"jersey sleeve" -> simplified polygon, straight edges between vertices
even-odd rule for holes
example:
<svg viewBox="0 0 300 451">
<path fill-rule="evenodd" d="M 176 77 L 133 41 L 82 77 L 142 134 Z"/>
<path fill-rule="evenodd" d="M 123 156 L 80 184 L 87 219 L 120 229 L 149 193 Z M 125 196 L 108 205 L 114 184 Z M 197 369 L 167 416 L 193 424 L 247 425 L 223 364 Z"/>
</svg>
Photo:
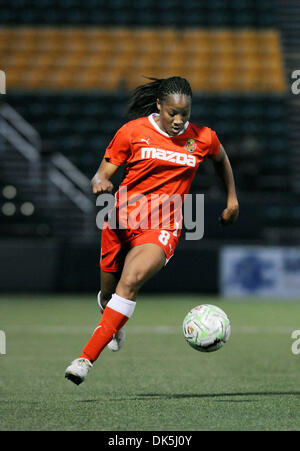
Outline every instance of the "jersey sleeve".
<svg viewBox="0 0 300 451">
<path fill-rule="evenodd" d="M 220 148 L 221 145 L 219 140 L 215 131 L 211 130 L 211 143 L 208 155 L 209 158 L 213 158 L 219 154 Z"/>
<path fill-rule="evenodd" d="M 119 129 L 109 144 L 106 150 L 104 157 L 106 159 L 113 164 L 120 166 L 126 161 L 130 153 L 130 135 L 125 123 L 125 125 Z"/>
</svg>

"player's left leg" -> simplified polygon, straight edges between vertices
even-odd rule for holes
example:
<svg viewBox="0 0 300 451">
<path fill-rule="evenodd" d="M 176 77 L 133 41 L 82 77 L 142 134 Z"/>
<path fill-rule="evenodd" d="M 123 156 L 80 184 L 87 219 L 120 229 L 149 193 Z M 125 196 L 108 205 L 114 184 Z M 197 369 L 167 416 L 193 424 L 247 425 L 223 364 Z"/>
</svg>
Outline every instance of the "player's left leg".
<svg viewBox="0 0 300 451">
<path fill-rule="evenodd" d="M 116 287 L 119 281 L 121 272 L 108 272 L 101 269 L 101 291 L 98 292 L 97 300 L 101 313 L 103 313 L 105 307 L 112 297 L 113 294 L 115 293 Z M 111 341 L 108 343 L 107 347 L 110 351 L 115 352 L 119 351 L 122 347 L 124 343 L 126 336 L 126 330 L 125 326 L 117 332 L 113 337 Z"/>
<path fill-rule="evenodd" d="M 105 307 L 111 298 L 113 293 L 115 293 L 116 287 L 119 281 L 121 275 L 121 271 L 117 272 L 111 272 L 105 271 L 101 269 L 100 277 L 101 279 L 101 290 L 98 294 L 98 304 L 103 313 L 103 311 Z"/>
</svg>

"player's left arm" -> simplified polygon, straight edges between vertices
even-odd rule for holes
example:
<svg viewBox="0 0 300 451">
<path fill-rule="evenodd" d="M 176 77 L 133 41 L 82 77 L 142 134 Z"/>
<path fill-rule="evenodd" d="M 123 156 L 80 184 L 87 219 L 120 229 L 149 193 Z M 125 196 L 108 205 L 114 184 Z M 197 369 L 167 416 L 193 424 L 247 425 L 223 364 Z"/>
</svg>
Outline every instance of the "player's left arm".
<svg viewBox="0 0 300 451">
<path fill-rule="evenodd" d="M 223 225 L 227 225 L 235 223 L 238 218 L 239 212 L 239 205 L 236 193 L 235 184 L 232 168 L 228 157 L 224 148 L 221 143 L 220 150 L 216 156 L 212 158 L 213 163 L 215 171 L 219 178 L 220 178 L 225 190 L 227 198 L 227 207 L 223 211 L 219 219 L 220 223 Z"/>
</svg>

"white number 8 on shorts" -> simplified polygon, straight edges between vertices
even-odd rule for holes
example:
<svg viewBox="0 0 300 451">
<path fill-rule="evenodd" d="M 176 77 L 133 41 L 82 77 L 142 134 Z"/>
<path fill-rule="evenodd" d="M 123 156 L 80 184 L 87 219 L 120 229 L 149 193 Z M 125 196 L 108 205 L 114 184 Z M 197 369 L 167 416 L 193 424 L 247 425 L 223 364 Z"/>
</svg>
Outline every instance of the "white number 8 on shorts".
<svg viewBox="0 0 300 451">
<path fill-rule="evenodd" d="M 164 230 L 163 229 L 158 237 L 159 240 L 164 246 L 167 245 L 168 242 L 170 237 L 170 233 L 168 231 Z"/>
</svg>

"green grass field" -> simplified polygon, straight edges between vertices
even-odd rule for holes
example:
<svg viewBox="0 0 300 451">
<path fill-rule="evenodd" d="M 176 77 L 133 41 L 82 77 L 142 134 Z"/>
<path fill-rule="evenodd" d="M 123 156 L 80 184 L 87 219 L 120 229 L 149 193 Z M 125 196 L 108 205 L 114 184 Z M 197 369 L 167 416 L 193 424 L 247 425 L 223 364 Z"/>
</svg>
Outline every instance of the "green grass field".
<svg viewBox="0 0 300 451">
<path fill-rule="evenodd" d="M 6 334 L 6 354 L 0 355 L 0 431 L 17 430 L 121 431 L 278 430 L 300 430 L 300 354 L 293 354 L 291 332 L 300 328 L 300 304 L 295 302 L 248 300 L 230 302 L 219 298 L 185 295 L 155 297 L 141 294 L 134 315 L 127 326 L 127 338 L 123 349 L 117 354 L 105 349 L 83 385 L 76 386 L 64 378 L 64 370 L 71 360 L 78 356 L 97 324 L 99 316 L 95 296 L 9 295 L 0 297 L 0 328 Z M 181 330 L 182 319 L 189 309 L 201 303 L 212 303 L 223 308 L 231 319 L 232 334 L 228 343 L 219 351 L 207 354 L 196 352 L 185 343 Z"/>
</svg>

